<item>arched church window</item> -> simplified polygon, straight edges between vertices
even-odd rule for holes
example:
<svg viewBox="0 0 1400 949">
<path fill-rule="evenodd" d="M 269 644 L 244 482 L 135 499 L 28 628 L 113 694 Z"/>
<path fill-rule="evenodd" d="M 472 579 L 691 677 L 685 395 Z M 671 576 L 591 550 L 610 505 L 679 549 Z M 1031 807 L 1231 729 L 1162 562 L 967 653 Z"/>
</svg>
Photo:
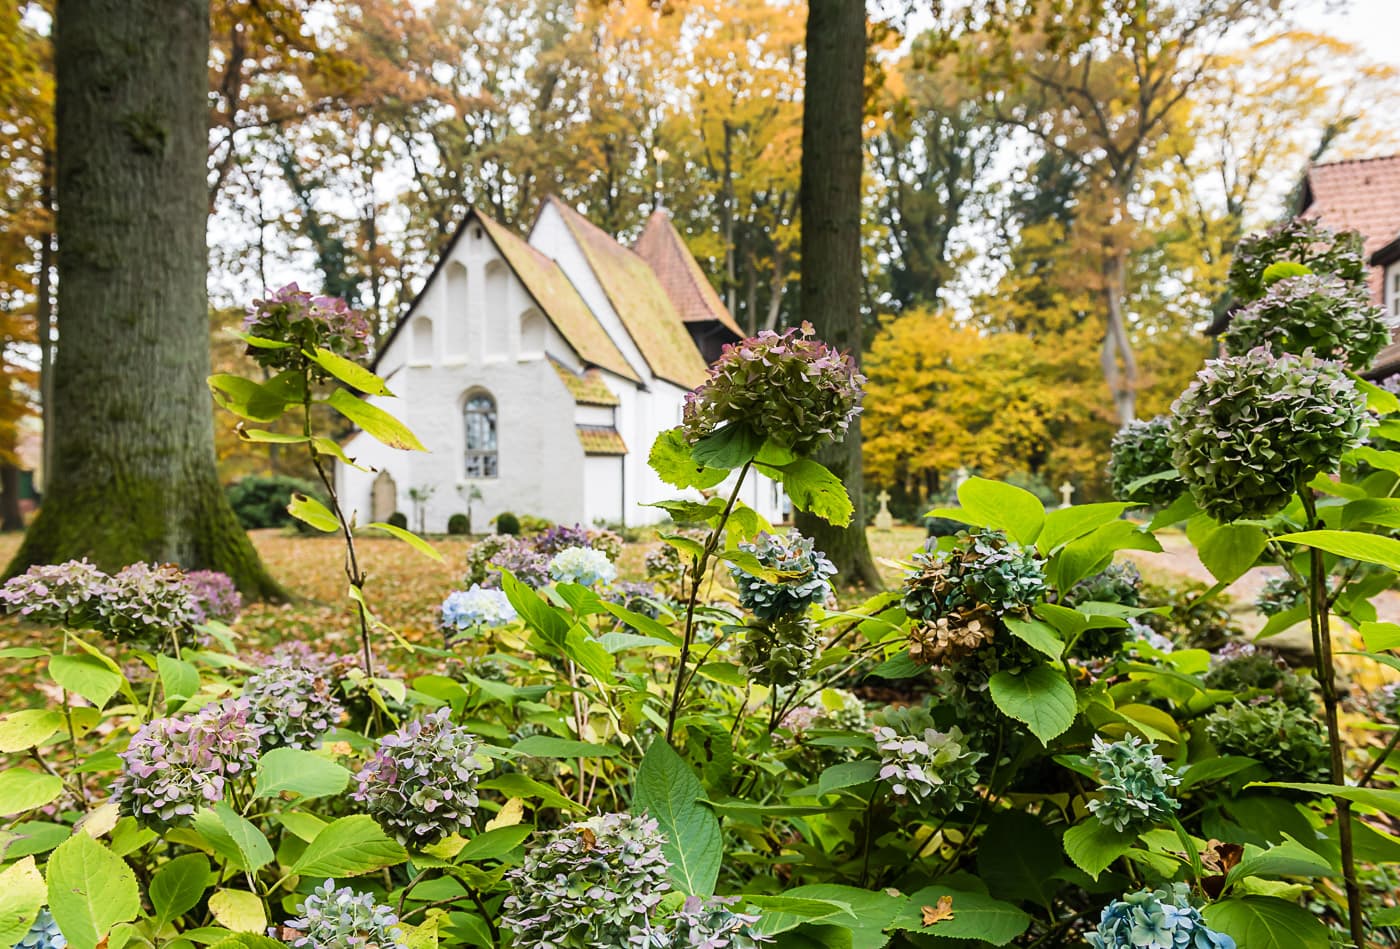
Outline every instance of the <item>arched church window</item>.
<svg viewBox="0 0 1400 949">
<path fill-rule="evenodd" d="M 495 478 L 498 474 L 498 451 L 497 408 L 494 398 L 488 393 L 478 390 L 467 394 L 463 409 L 465 432 L 465 475 L 469 478 Z"/>
</svg>

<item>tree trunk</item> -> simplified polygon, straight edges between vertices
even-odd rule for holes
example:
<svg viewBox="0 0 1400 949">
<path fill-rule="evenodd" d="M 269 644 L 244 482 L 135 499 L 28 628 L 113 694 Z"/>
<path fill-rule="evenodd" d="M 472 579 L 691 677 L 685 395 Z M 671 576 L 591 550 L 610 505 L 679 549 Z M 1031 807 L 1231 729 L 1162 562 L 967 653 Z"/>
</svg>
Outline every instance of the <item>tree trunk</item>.
<svg viewBox="0 0 1400 949">
<path fill-rule="evenodd" d="M 8 532 L 24 530 L 24 526 L 19 497 L 21 478 L 21 472 L 17 465 L 11 462 L 0 462 L 0 531 Z"/>
<path fill-rule="evenodd" d="M 210 398 L 204 382 L 210 367 L 206 285 L 208 4 L 199 0 L 64 0 L 55 13 L 58 309 L 64 321 L 63 344 L 56 353 L 53 392 L 53 459 L 44 503 L 8 571 L 85 556 L 108 570 L 137 561 L 165 561 L 226 572 L 247 596 L 283 596 L 235 518 L 216 477 Z"/>
<path fill-rule="evenodd" d="M 41 200 L 46 216 L 46 224 L 40 235 L 39 270 L 37 276 L 36 299 L 36 330 L 40 357 L 39 378 L 42 432 L 39 487 L 42 491 L 53 468 L 53 362 L 54 358 L 52 272 L 54 264 L 54 240 L 55 214 L 53 185 L 54 157 L 51 149 L 45 148 L 43 154 Z"/>
<path fill-rule="evenodd" d="M 804 96 L 800 199 L 801 229 L 801 303 L 803 316 L 826 342 L 860 357 L 862 284 L 861 235 L 864 87 L 866 32 L 864 3 L 851 0 L 810 0 L 806 32 L 807 65 Z M 860 420 L 857 416 L 843 442 L 824 448 L 817 458 L 844 482 L 856 510 L 849 528 L 834 527 L 819 518 L 799 513 L 795 522 L 837 566 L 843 583 L 879 588 L 882 584 L 870 553 L 866 533 Z"/>
<path fill-rule="evenodd" d="M 1126 291 L 1126 261 L 1122 253 L 1113 253 L 1105 264 L 1104 275 L 1104 286 L 1106 325 L 1101 361 L 1105 379 L 1113 399 L 1119 426 L 1126 426 L 1136 418 L 1136 392 L 1138 377 L 1137 362 L 1132 349 L 1122 302 Z"/>
</svg>

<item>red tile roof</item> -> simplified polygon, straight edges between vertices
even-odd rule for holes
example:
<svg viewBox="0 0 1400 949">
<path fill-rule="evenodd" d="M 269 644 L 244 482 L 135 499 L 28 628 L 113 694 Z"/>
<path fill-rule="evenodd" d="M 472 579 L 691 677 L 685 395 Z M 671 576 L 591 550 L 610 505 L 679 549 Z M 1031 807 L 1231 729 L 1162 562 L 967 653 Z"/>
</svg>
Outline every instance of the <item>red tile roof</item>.
<svg viewBox="0 0 1400 949">
<path fill-rule="evenodd" d="M 627 455 L 627 447 L 620 433 L 612 426 L 588 426 L 578 425 L 575 430 L 586 455 Z"/>
<path fill-rule="evenodd" d="M 653 269 L 684 322 L 719 322 L 741 339 L 744 334 L 703 272 L 676 229 L 668 212 L 659 208 L 650 217 L 634 249 Z"/>
<path fill-rule="evenodd" d="M 1400 235 L 1400 155 L 1367 159 L 1339 161 L 1315 165 L 1308 171 L 1300 215 L 1318 219 L 1333 229 L 1351 228 L 1359 231 L 1365 239 L 1364 255 L 1366 259 Z M 1374 301 L 1381 303 L 1383 270 L 1373 267 L 1367 279 Z"/>
</svg>

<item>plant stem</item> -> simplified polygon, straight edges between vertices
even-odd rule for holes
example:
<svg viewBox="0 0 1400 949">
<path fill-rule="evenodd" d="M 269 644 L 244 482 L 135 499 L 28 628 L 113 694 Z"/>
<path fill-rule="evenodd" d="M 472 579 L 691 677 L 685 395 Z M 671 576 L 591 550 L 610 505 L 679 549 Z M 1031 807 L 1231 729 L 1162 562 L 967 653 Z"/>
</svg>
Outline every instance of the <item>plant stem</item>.
<svg viewBox="0 0 1400 949">
<path fill-rule="evenodd" d="M 1342 737 L 1340 733 L 1335 672 L 1329 622 L 1329 595 L 1326 570 L 1321 551 L 1312 548 L 1309 555 L 1310 571 L 1309 583 L 1310 613 L 1317 677 L 1321 686 L 1329 747 L 1329 778 L 1331 785 L 1345 785 Z M 1356 876 L 1350 800 L 1334 796 L 1338 825 L 1338 835 L 1351 937 L 1358 947 L 1366 946 L 1366 933 L 1360 890 Z M 1305 485 L 1299 485 L 1298 492 L 1306 513 L 1308 530 L 1321 529 L 1312 491 Z"/>
<path fill-rule="evenodd" d="M 691 583 L 691 591 L 687 600 L 684 632 L 671 703 L 668 713 L 665 740 L 673 744 L 674 725 L 688 681 L 685 674 L 694 636 L 694 615 L 700 592 L 700 587 L 710 559 L 716 550 L 728 519 L 737 501 L 738 493 L 753 463 L 751 459 L 745 463 L 739 472 L 732 490 L 718 522 L 710 534 L 700 556 L 695 562 Z"/>
<path fill-rule="evenodd" d="M 1397 727 L 1386 746 L 1380 754 L 1370 765 L 1357 781 L 1357 787 L 1365 787 L 1378 770 L 1384 764 L 1400 742 L 1400 727 Z"/>
</svg>

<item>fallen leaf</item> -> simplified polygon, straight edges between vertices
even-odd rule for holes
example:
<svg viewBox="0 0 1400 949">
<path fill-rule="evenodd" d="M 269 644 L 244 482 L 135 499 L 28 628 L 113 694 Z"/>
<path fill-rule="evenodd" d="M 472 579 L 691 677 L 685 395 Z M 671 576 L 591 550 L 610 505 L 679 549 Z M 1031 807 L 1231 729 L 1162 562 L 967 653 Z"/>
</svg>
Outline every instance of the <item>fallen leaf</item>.
<svg viewBox="0 0 1400 949">
<path fill-rule="evenodd" d="M 933 925 L 941 921 L 953 918 L 954 914 L 952 909 L 953 899 L 952 895 L 944 895 L 939 898 L 936 906 L 921 906 L 923 924 L 925 927 Z"/>
</svg>

